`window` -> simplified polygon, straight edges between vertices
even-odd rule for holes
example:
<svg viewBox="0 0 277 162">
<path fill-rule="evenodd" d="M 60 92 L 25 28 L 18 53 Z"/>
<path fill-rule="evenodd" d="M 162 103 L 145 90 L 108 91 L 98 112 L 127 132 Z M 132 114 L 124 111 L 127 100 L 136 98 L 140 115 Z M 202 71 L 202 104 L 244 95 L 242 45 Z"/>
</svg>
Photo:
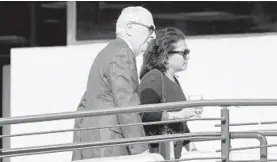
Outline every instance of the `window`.
<svg viewBox="0 0 277 162">
<path fill-rule="evenodd" d="M 76 40 L 79 41 L 89 40 L 110 39 L 115 38 L 115 23 L 122 9 L 125 7 L 133 5 L 140 5 L 145 7 L 152 12 L 157 29 L 169 26 L 173 26 L 179 28 L 187 35 L 207 35 L 230 34 L 255 33 L 272 32 L 277 32 L 277 2 L 196 2 L 177 2 L 179 1 L 171 2 L 127 2 L 129 1 L 121 2 L 80 2 L 82 1 L 76 3 L 76 17 L 77 21 L 76 26 Z"/>
</svg>

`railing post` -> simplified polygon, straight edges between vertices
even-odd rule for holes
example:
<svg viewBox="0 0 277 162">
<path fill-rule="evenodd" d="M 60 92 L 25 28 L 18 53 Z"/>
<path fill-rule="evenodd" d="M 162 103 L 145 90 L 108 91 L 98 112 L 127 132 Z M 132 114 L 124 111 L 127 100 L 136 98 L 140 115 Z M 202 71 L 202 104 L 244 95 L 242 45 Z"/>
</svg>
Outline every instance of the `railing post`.
<svg viewBox="0 0 277 162">
<path fill-rule="evenodd" d="M 255 138 L 255 139 L 259 140 L 260 144 L 260 146 L 264 146 L 267 145 L 267 141 L 266 137 L 263 133 L 257 132 L 231 132 L 230 137 L 231 135 L 231 139 L 245 138 L 247 139 L 251 138 Z M 260 150 L 260 160 L 266 161 L 267 159 L 267 154 L 268 150 L 267 147 L 261 147 Z"/>
<path fill-rule="evenodd" d="M 230 140 L 229 123 L 229 109 L 226 107 L 222 107 L 221 112 L 222 121 L 221 122 L 221 133 L 223 137 L 223 139 L 221 141 L 221 150 L 222 162 L 229 162 L 230 146 Z"/>
<path fill-rule="evenodd" d="M 172 141 L 163 141 L 165 142 L 161 142 L 159 145 L 159 153 L 163 156 L 165 160 L 175 160 L 174 147 L 174 142 Z"/>
<path fill-rule="evenodd" d="M 267 159 L 267 155 L 268 151 L 267 147 L 263 147 L 261 148 L 260 149 L 260 160 L 262 160 L 266 161 Z M 266 137 L 262 134 L 257 134 L 258 138 L 258 139 L 260 142 L 261 147 L 263 145 L 267 145 L 267 141 Z"/>
</svg>

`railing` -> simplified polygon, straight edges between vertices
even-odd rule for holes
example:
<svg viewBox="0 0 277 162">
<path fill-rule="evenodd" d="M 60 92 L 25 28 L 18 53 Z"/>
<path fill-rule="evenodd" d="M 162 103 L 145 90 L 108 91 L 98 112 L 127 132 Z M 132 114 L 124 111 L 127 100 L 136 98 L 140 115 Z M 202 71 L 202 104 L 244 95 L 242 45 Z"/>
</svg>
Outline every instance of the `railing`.
<svg viewBox="0 0 277 162">
<path fill-rule="evenodd" d="M 220 120 L 221 124 L 216 126 L 221 128 L 221 132 L 198 132 L 182 134 L 161 135 L 136 138 L 131 138 L 103 141 L 97 141 L 77 143 L 72 143 L 52 145 L 28 147 L 5 149 L 1 150 L 0 158 L 19 156 L 59 152 L 70 151 L 78 149 L 105 147 L 109 147 L 129 144 L 150 143 L 168 141 L 189 140 L 198 141 L 221 140 L 221 150 L 217 150 L 217 152 L 221 152 L 221 156 L 215 157 L 171 160 L 166 156 L 164 161 L 174 161 L 197 160 L 211 159 L 220 160 L 223 162 L 230 162 L 230 151 L 260 148 L 260 159 L 254 161 L 277 161 L 277 159 L 267 159 L 267 147 L 276 147 L 277 144 L 268 145 L 267 143 L 266 136 L 277 136 L 277 132 L 248 131 L 242 132 L 230 132 L 230 126 L 234 126 L 262 124 L 276 124 L 277 121 L 254 123 L 243 123 L 231 124 L 230 119 L 228 106 L 277 106 L 277 99 L 267 99 L 265 100 L 213 100 L 191 101 L 187 101 L 171 103 L 157 104 L 135 106 L 124 108 L 119 108 L 99 110 L 94 110 L 74 112 L 60 113 L 40 115 L 27 116 L 4 118 L 0 118 L 0 125 L 4 125 L 28 123 L 79 118 L 94 116 L 110 115 L 139 112 L 146 112 L 157 111 L 174 110 L 182 108 L 187 108 L 203 106 L 208 107 L 217 106 L 222 107 L 221 112 L 221 118 L 205 118 L 184 120 L 164 121 L 160 122 L 140 123 L 112 126 L 115 127 L 119 127 L 135 125 L 147 125 L 185 121 L 204 120 Z M 258 139 L 260 142 L 260 146 L 245 147 L 237 148 L 230 148 L 230 141 L 235 138 L 249 138 Z M 94 127 L 92 128 L 72 129 L 68 129 L 53 131 L 48 131 L 28 133 L 5 135 L 0 136 L 0 138 L 6 138 L 10 137 L 43 134 L 77 131 L 88 129 L 98 129 L 109 128 L 107 127 Z"/>
</svg>

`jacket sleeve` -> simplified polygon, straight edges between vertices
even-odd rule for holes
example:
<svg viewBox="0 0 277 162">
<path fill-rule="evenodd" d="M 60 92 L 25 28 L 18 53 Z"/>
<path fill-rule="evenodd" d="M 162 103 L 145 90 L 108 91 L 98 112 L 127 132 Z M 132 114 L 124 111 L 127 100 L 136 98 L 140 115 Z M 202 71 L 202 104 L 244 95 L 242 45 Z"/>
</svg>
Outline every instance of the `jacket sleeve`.
<svg viewBox="0 0 277 162">
<path fill-rule="evenodd" d="M 132 60 L 133 59 L 128 57 L 128 55 L 118 55 L 120 56 L 115 56 L 111 63 L 109 65 L 109 76 L 110 76 L 109 80 L 111 84 L 111 87 L 114 98 L 114 101 L 115 107 L 124 107 L 128 106 L 139 105 L 140 103 L 138 95 L 136 91 L 136 89 L 138 85 L 138 80 L 136 76 L 137 76 L 136 63 Z"/>
<path fill-rule="evenodd" d="M 112 92 L 114 97 L 114 101 L 115 107 L 126 107 L 130 106 L 139 105 L 140 103 L 137 91 L 138 85 L 138 77 L 135 59 L 130 56 L 122 54 L 124 55 L 119 55 L 115 56 L 113 60 L 109 65 L 109 76 L 110 76 L 109 80 L 111 84 Z M 124 138 L 141 137 L 145 136 L 144 127 L 141 125 L 137 126 L 133 126 L 121 127 L 122 134 Z M 121 114 L 117 115 L 118 120 L 121 126 L 122 125 L 136 123 L 141 123 L 141 119 L 139 113 L 128 113 L 126 114 Z M 149 149 L 148 148 L 147 144 L 138 144 L 134 145 L 129 145 L 128 148 L 131 154 L 136 154 L 141 153 Z"/>
<path fill-rule="evenodd" d="M 144 77 L 143 80 L 140 85 L 140 96 L 141 104 L 151 104 L 160 103 L 162 96 L 162 89 L 161 74 L 157 72 L 154 72 Z M 145 122 L 161 121 L 162 117 L 162 112 L 160 111 L 158 112 L 147 112 L 143 113 L 142 117 L 142 121 Z"/>
</svg>

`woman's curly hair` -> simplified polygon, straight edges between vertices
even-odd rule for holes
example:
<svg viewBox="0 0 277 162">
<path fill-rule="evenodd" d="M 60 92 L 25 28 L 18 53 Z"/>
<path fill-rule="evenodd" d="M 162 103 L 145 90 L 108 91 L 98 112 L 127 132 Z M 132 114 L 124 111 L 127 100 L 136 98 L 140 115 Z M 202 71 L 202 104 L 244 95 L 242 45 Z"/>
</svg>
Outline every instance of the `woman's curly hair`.
<svg viewBox="0 0 277 162">
<path fill-rule="evenodd" d="M 165 28 L 157 31 L 156 35 L 156 39 L 153 39 L 150 44 L 143 57 L 143 64 L 141 68 L 140 77 L 140 79 L 148 72 L 154 69 L 157 69 L 163 73 L 167 72 L 168 66 L 167 68 L 169 54 L 167 53 L 170 51 L 174 49 L 175 47 L 174 45 L 180 40 L 185 40 L 185 36 L 183 32 L 182 33 L 179 29 L 172 27 L 167 27 Z"/>
</svg>

